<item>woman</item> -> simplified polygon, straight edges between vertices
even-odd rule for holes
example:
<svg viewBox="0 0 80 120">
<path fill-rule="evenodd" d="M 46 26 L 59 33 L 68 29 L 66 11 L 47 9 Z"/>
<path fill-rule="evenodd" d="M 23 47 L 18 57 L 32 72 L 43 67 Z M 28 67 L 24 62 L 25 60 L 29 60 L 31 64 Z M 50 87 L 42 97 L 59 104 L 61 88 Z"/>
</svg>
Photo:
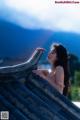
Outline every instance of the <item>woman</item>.
<svg viewBox="0 0 80 120">
<path fill-rule="evenodd" d="M 39 70 L 39 69 L 34 71 L 36 74 L 45 79 L 53 86 L 62 94 L 66 96 L 67 96 L 68 90 L 69 80 L 68 65 L 68 58 L 66 49 L 60 44 L 56 44 L 52 45 L 52 47 L 50 53 L 48 55 L 48 59 L 52 67 L 50 74 L 47 70 Z M 39 49 L 42 50 L 44 49 Z"/>
</svg>

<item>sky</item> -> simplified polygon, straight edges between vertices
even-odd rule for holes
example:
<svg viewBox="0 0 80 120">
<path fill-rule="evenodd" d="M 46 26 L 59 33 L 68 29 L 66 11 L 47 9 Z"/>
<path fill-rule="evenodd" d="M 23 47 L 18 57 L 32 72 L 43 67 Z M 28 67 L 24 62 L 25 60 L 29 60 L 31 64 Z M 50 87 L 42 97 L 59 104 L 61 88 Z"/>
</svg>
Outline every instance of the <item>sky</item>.
<svg viewBox="0 0 80 120">
<path fill-rule="evenodd" d="M 55 4 L 55 0 L 0 0 L 0 19 L 4 19 L 8 21 L 12 22 L 20 26 L 25 28 L 36 29 L 48 29 L 58 31 L 64 31 L 71 32 L 80 33 L 80 4 Z M 74 1 L 78 1 L 80 0 L 76 0 Z"/>
</svg>

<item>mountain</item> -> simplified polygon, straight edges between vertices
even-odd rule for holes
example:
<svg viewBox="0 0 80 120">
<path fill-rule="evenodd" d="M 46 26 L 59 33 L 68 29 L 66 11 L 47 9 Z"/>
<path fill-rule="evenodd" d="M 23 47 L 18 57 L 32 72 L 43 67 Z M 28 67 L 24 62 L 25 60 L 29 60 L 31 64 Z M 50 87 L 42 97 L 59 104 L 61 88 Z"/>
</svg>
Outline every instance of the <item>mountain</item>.
<svg viewBox="0 0 80 120">
<path fill-rule="evenodd" d="M 79 59 L 80 57 L 80 46 L 79 48 L 80 44 L 80 34 L 73 33 L 67 32 L 53 32 L 52 35 L 46 43 L 44 47 L 47 48 L 48 52 L 49 51 L 51 44 L 55 43 L 59 43 L 63 44 L 66 48 L 69 54 L 70 53 L 76 55 Z"/>
<path fill-rule="evenodd" d="M 69 52 L 74 54 L 78 56 L 80 59 L 80 46 L 79 48 L 80 44 L 80 34 L 73 33 L 67 32 L 59 32 L 42 29 L 36 29 L 38 30 L 30 29 L 26 29 L 9 22 L 1 20 L 0 21 L 0 58 L 4 58 L 9 57 L 13 58 L 24 57 L 29 58 L 37 46 L 38 47 L 43 47 L 47 49 L 47 51 L 45 55 L 47 54 L 49 49 L 50 49 L 51 44 L 55 42 L 59 42 L 63 44 L 68 50 Z"/>
</svg>

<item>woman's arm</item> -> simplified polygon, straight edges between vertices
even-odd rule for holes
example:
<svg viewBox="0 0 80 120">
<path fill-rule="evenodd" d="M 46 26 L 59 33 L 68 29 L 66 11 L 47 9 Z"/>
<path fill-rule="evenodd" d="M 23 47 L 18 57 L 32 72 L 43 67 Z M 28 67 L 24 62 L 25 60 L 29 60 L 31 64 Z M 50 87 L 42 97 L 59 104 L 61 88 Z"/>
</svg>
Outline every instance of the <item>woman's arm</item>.
<svg viewBox="0 0 80 120">
<path fill-rule="evenodd" d="M 52 74 L 53 77 L 49 80 L 50 84 L 56 88 L 61 94 L 63 93 L 64 83 L 64 71 L 62 67 L 61 66 L 57 66 L 59 67 L 56 67 L 55 76 L 53 71 L 53 76 Z"/>
<path fill-rule="evenodd" d="M 63 93 L 64 83 L 64 71 L 63 67 L 59 66 L 56 68 L 56 82 L 55 86 L 60 93 Z"/>
</svg>

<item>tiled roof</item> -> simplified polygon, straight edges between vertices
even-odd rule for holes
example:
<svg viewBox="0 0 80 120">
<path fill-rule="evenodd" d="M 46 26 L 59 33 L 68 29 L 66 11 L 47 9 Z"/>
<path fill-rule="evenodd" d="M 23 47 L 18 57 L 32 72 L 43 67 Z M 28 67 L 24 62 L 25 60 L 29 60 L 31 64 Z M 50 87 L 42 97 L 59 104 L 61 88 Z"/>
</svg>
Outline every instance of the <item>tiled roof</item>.
<svg viewBox="0 0 80 120">
<path fill-rule="evenodd" d="M 73 104 L 67 98 L 62 95 L 55 89 L 46 81 L 41 78 L 33 73 L 32 74 L 32 69 L 35 68 L 36 64 L 33 64 L 34 62 L 29 61 L 29 64 L 27 63 L 24 64 L 11 67 L 3 68 L 0 69 L 0 90 L 0 111 L 9 111 L 9 115 L 10 120 L 80 120 L 80 109 L 79 109 Z M 25 81 L 23 84 L 22 81 Z M 3 82 L 2 80 L 3 77 Z M 16 70 L 17 68 L 17 72 Z M 1 71 L 2 69 L 2 73 Z"/>
</svg>

